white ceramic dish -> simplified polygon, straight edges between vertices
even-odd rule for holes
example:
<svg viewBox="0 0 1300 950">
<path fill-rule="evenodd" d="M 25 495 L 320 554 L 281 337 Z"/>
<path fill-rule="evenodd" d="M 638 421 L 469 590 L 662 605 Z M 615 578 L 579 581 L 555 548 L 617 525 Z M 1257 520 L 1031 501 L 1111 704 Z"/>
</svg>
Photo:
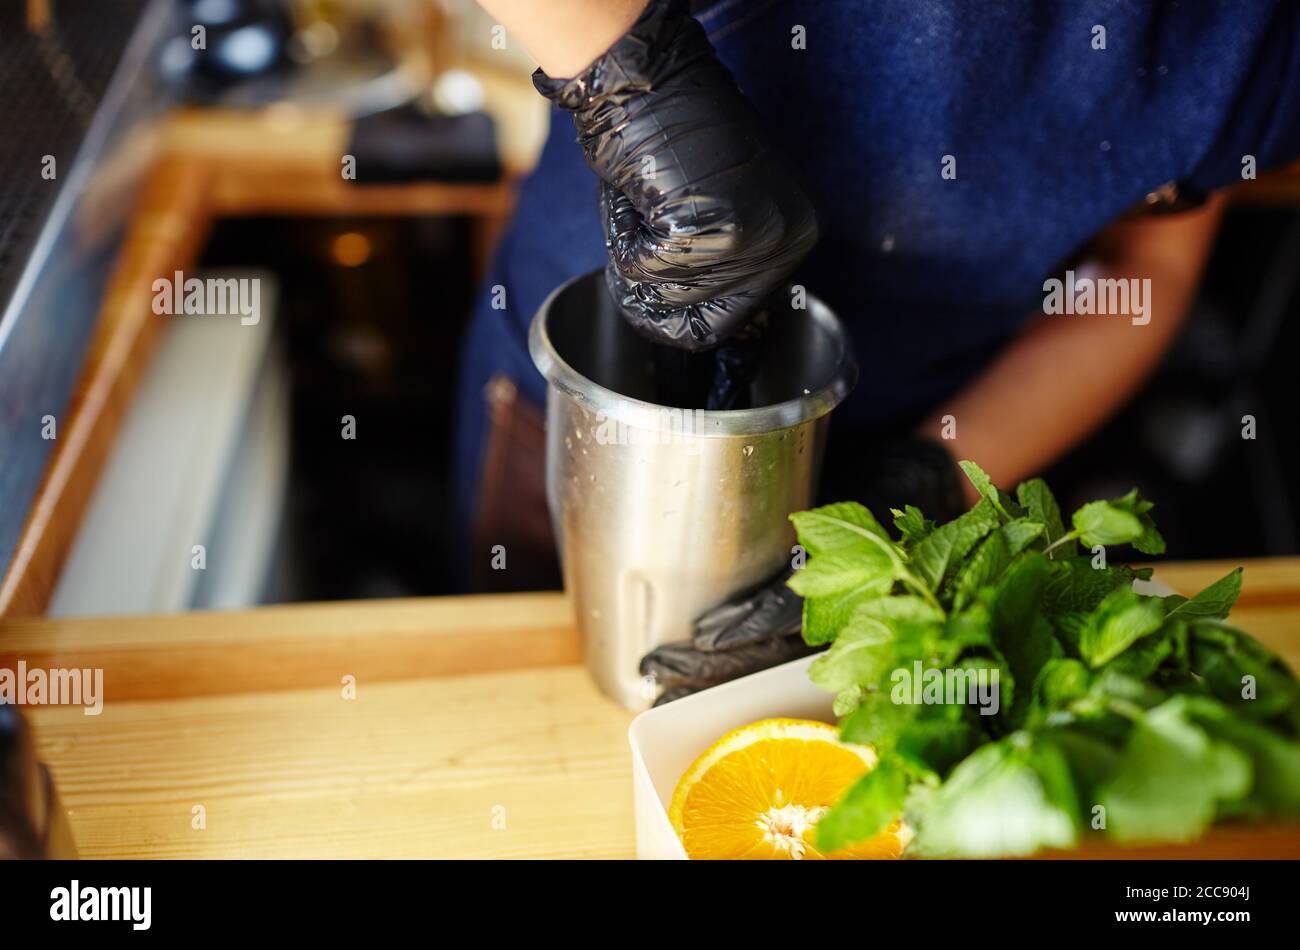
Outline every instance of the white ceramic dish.
<svg viewBox="0 0 1300 950">
<path fill-rule="evenodd" d="M 686 854 L 668 818 L 668 807 L 678 780 L 699 755 L 726 732 L 752 722 L 769 717 L 793 717 L 836 723 L 832 708 L 833 697 L 812 684 L 806 673 L 813 655 L 712 688 L 639 714 L 628 727 L 632 756 L 637 849 L 638 859 L 686 859 Z M 1175 591 L 1155 579 L 1149 582 L 1135 582 L 1135 590 L 1146 595 L 1165 596 Z"/>
<path fill-rule="evenodd" d="M 833 722 L 832 696 L 813 685 L 807 675 L 810 656 L 727 683 L 643 712 L 634 719 L 629 728 L 632 759 L 636 824 L 637 856 L 641 859 L 686 859 L 685 851 L 669 820 L 667 811 L 677 782 L 694 760 L 727 731 L 767 717 L 791 717 Z"/>
</svg>

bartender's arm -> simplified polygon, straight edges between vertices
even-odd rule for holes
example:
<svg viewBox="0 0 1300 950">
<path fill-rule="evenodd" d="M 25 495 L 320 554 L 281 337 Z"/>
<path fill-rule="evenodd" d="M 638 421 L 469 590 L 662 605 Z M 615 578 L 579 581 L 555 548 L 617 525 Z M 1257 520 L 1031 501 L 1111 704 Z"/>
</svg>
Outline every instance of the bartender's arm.
<svg viewBox="0 0 1300 950">
<path fill-rule="evenodd" d="M 523 46 L 549 77 L 574 77 L 580 73 L 627 31 L 649 0 L 479 0 L 479 5 L 502 24 Z"/>
<path fill-rule="evenodd" d="M 1095 240 L 1090 258 L 1102 277 L 1150 279 L 1149 324 L 1136 325 L 1126 316 L 1035 315 L 1025 330 L 973 384 L 940 408 L 923 424 L 920 435 L 941 440 L 948 415 L 956 438 L 942 443 L 956 459 L 975 459 L 988 471 L 995 484 L 1011 485 L 1041 470 L 1084 439 L 1134 394 L 1172 343 L 1192 301 L 1223 210 L 1224 198 L 1216 197 L 1199 209 L 1172 215 L 1155 215 L 1116 222 Z M 969 503 L 976 501 L 973 486 L 964 485 Z"/>
</svg>

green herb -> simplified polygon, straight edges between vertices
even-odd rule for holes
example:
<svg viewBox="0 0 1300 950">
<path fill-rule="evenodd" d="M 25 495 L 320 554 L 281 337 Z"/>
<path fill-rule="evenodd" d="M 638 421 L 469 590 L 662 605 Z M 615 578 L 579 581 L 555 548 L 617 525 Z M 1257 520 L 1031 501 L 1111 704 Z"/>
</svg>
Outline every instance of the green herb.
<svg viewBox="0 0 1300 950">
<path fill-rule="evenodd" d="M 967 513 L 938 526 L 913 505 L 893 512 L 894 538 L 864 506 L 844 502 L 791 517 L 809 559 L 789 585 L 804 597 L 804 637 L 811 644 L 831 644 L 810 666 L 811 680 L 834 694 L 844 740 L 874 745 L 881 761 L 818 823 L 818 846 L 832 849 L 875 835 L 903 812 L 916 834 L 908 853 L 953 856 L 1029 853 L 1044 847 L 1071 847 L 1090 834 L 1121 840 L 1188 840 L 1216 821 L 1300 816 L 1300 682 L 1272 652 L 1225 621 L 1242 588 L 1238 568 L 1192 598 L 1147 596 L 1132 587 L 1151 572 L 1108 563 L 1095 549 L 1127 544 L 1148 555 L 1165 551 L 1148 502 L 1136 493 L 1084 505 L 1066 521 L 1045 482 L 1032 478 L 1007 495 L 973 462 L 960 464 L 981 498 Z"/>
</svg>

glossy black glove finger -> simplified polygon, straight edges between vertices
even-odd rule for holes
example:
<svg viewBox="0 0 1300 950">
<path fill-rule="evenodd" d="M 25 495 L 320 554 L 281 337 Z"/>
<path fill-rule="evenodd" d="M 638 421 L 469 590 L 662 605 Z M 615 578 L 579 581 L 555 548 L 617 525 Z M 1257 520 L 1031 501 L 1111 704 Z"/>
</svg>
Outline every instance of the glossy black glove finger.
<svg viewBox="0 0 1300 950">
<path fill-rule="evenodd" d="M 621 314 L 639 334 L 653 341 L 693 352 L 711 349 L 737 332 L 761 307 L 769 289 L 760 285 L 753 292 L 723 296 L 681 306 L 672 305 L 663 299 L 662 294 L 669 285 L 662 282 L 629 282 L 617 270 L 612 261 L 605 269 L 606 285 Z"/>
<path fill-rule="evenodd" d="M 686 349 L 711 348 L 736 331 L 786 279 L 816 242 L 817 229 L 814 211 L 790 170 L 764 137 L 757 116 L 713 51 L 700 25 L 690 17 L 685 0 L 654 0 L 626 35 L 577 78 L 557 81 L 537 72 L 533 79 L 538 90 L 571 113 L 589 166 L 612 190 L 601 193 L 610 260 L 606 278 L 623 314 L 641 334 Z"/>
<path fill-rule="evenodd" d="M 696 307 L 678 312 L 653 316 L 658 328 L 647 335 L 659 341 L 667 333 L 687 332 L 688 345 L 674 349 L 662 348 L 657 350 L 656 358 L 666 362 L 666 354 L 676 353 L 685 358 L 680 351 L 693 349 L 695 337 L 710 338 L 710 334 L 726 338 L 716 349 L 713 377 L 703 406 L 707 411 L 749 408 L 749 387 L 757 375 L 766 339 L 767 311 L 761 307 L 749 321 L 732 330 L 732 321 L 743 318 L 739 313 L 724 314 L 720 303 L 710 314 L 704 314 L 706 307 Z M 628 198 L 602 181 L 600 188 L 603 225 L 613 257 L 627 234 L 640 227 L 641 217 Z M 607 286 L 614 300 L 630 292 L 611 263 L 606 272 Z M 698 405 L 692 399 L 675 404 Z M 625 319 L 630 312 L 628 307 L 621 307 Z M 676 374 L 683 383 L 687 373 Z M 633 323 L 641 318 L 634 316 Z"/>
<path fill-rule="evenodd" d="M 689 687 L 697 689 L 734 679 L 806 655 L 815 649 L 804 644 L 801 635 L 771 639 L 726 651 L 705 652 L 697 649 L 688 641 L 660 645 L 641 659 L 640 672 L 642 676 L 653 676 L 656 682 L 664 688 Z"/>
<path fill-rule="evenodd" d="M 705 350 L 733 337 L 761 307 L 761 289 L 681 304 L 680 297 L 701 291 L 693 284 L 678 285 L 662 278 L 629 280 L 626 273 L 635 269 L 635 261 L 647 253 L 651 239 L 643 218 L 628 196 L 602 180 L 600 187 L 600 206 L 605 237 L 610 260 L 605 273 L 607 289 L 624 317 L 638 333 L 654 341 L 690 351 Z"/>
<path fill-rule="evenodd" d="M 764 308 L 737 332 L 720 345 L 715 352 L 715 370 L 705 408 L 709 410 L 745 409 L 751 407 L 750 386 L 757 377 L 766 343 L 767 312 Z"/>
<path fill-rule="evenodd" d="M 692 646 L 704 652 L 725 651 L 767 640 L 802 634 L 802 599 L 785 584 L 791 575 L 791 570 L 784 570 L 761 587 L 729 601 L 703 614 L 695 623 L 692 633 Z"/>
<path fill-rule="evenodd" d="M 929 520 L 945 522 L 963 513 L 966 509 L 963 487 L 965 479 L 950 452 L 937 440 L 913 437 L 867 446 L 861 461 L 855 467 L 861 474 L 860 490 L 849 496 L 859 499 L 884 525 L 892 525 L 891 509 L 901 510 L 908 504 L 918 507 Z"/>
<path fill-rule="evenodd" d="M 685 687 L 673 687 L 662 691 L 653 703 L 655 707 L 661 706 L 699 691 L 699 688 Z"/>
</svg>

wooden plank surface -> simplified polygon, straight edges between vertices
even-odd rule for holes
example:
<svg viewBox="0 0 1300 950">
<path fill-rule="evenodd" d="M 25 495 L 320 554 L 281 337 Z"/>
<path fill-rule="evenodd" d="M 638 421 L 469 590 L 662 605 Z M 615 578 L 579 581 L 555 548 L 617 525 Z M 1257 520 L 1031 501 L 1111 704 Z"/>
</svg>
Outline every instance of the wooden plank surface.
<svg viewBox="0 0 1300 950">
<path fill-rule="evenodd" d="M 105 707 L 97 718 L 74 708 L 27 707 L 42 759 L 51 766 L 82 855 L 88 857 L 631 857 L 634 840 L 626 712 L 597 693 L 582 667 L 566 600 L 559 594 L 517 595 L 299 605 L 243 611 L 106 619 L 12 620 L 0 624 L 0 665 L 99 666 L 105 670 Z M 1300 668 L 1300 559 L 1164 565 L 1158 576 L 1179 591 L 1192 594 L 1241 562 L 1246 566 L 1244 596 L 1233 618 Z M 356 699 L 343 698 L 341 681 L 356 676 Z M 203 807 L 206 828 L 193 828 L 195 806 Z"/>
<path fill-rule="evenodd" d="M 342 699 L 338 686 L 196 699 L 111 702 L 97 718 L 66 708 L 40 711 L 31 716 L 43 759 L 51 765 L 82 857 L 627 857 L 634 848 L 626 713 L 596 693 L 581 667 L 568 666 L 507 673 L 387 682 L 359 680 L 355 700 Z M 196 805 L 205 809 L 203 829 L 193 828 Z"/>
<path fill-rule="evenodd" d="M 249 611 L 213 611 L 133 617 L 39 619 L 20 618 L 0 623 L 0 666 L 11 666 L 20 657 L 33 667 L 104 668 L 110 701 L 133 701 L 332 687 L 346 674 L 368 682 L 451 676 L 522 668 L 579 664 L 582 658 L 565 599 L 552 593 L 505 596 L 361 601 L 270 607 Z"/>
<path fill-rule="evenodd" d="M 434 857 L 630 856 L 633 846 L 627 727 L 630 715 L 597 692 L 583 669 L 566 599 L 556 594 L 514 595 L 286 606 L 247 611 L 89 620 L 16 620 L 0 625 L 0 665 L 97 666 L 104 668 L 104 712 L 87 718 L 79 708 L 28 707 L 42 760 L 51 766 L 81 854 L 86 857 Z M 343 698 L 343 678 L 355 676 L 355 699 Z M 193 828 L 195 806 L 203 806 L 206 828 Z"/>
</svg>

